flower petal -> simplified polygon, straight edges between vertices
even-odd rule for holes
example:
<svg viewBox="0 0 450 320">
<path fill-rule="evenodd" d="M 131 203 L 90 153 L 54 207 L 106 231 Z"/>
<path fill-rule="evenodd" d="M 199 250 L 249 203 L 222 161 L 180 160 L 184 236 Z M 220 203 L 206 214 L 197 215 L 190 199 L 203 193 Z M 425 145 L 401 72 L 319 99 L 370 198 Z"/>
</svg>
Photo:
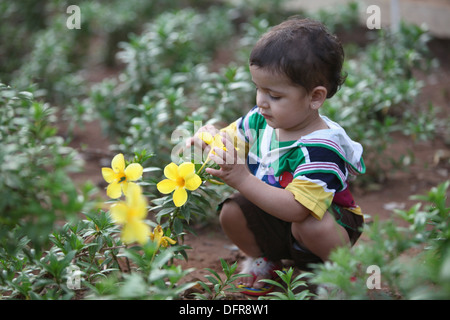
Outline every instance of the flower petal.
<svg viewBox="0 0 450 320">
<path fill-rule="evenodd" d="M 168 237 L 166 237 L 166 240 L 171 244 L 176 244 L 177 241 Z"/>
<path fill-rule="evenodd" d="M 184 178 L 194 173 L 195 171 L 195 166 L 193 163 L 189 162 L 185 162 L 181 164 L 180 165 L 178 168 L 178 173 L 180 177 Z"/>
<path fill-rule="evenodd" d="M 123 193 L 127 198 L 128 200 L 128 190 L 129 184 L 133 184 L 131 183 L 129 183 L 125 181 L 121 183 L 120 183 L 122 191 L 123 191 Z"/>
<path fill-rule="evenodd" d="M 116 178 L 116 173 L 110 168 L 102 168 L 102 175 L 104 179 L 107 183 L 112 183 Z"/>
<path fill-rule="evenodd" d="M 125 167 L 125 162 L 123 154 L 117 154 L 112 160 L 111 165 L 112 169 L 115 173 L 119 173 L 124 171 Z"/>
<path fill-rule="evenodd" d="M 129 181 L 133 181 L 137 180 L 142 177 L 143 172 L 143 168 L 140 164 L 136 163 L 130 163 L 126 168 L 124 172 L 127 180 Z"/>
<path fill-rule="evenodd" d="M 122 189 L 121 184 L 117 183 L 118 182 L 113 182 L 108 185 L 106 192 L 108 196 L 109 197 L 113 199 L 119 198 L 122 194 Z"/>
<path fill-rule="evenodd" d="M 162 227 L 161 225 L 157 225 L 154 229 L 154 231 L 153 231 L 155 239 L 159 239 L 163 236 L 163 232 Z"/>
<path fill-rule="evenodd" d="M 161 243 L 162 239 L 161 239 L 163 235 L 162 227 L 159 225 L 155 227 L 153 232 L 150 236 L 151 240 L 155 242 L 155 244 L 156 242 L 158 249 Z"/>
<path fill-rule="evenodd" d="M 183 188 L 179 188 L 174 192 L 173 197 L 173 201 L 175 205 L 175 206 L 180 207 L 185 204 L 186 201 L 188 196 L 186 190 Z"/>
<path fill-rule="evenodd" d="M 185 178 L 185 188 L 191 191 L 196 190 L 202 183 L 202 182 L 201 178 L 195 173 Z"/>
<path fill-rule="evenodd" d="M 164 194 L 168 194 L 174 191 L 177 186 L 176 182 L 172 180 L 166 179 L 158 183 L 157 186 L 158 191 Z"/>
<path fill-rule="evenodd" d="M 166 244 L 163 246 L 167 247 L 169 243 L 173 245 L 174 244 L 177 242 L 169 237 L 165 236 L 163 238 L 163 242 Z"/>
<path fill-rule="evenodd" d="M 123 189 L 126 185 L 128 186 L 126 191 L 126 202 L 129 207 L 133 208 L 135 217 L 139 219 L 145 219 L 148 213 L 147 206 L 148 204 L 147 199 L 142 193 L 142 188 L 138 184 L 131 182 L 124 184 L 122 186 Z"/>
<path fill-rule="evenodd" d="M 139 204 L 136 207 L 136 211 L 135 213 L 137 218 L 141 219 L 145 219 L 147 216 L 148 212 L 147 207 L 147 203 L 144 196 L 141 196 L 141 200 Z"/>
<path fill-rule="evenodd" d="M 128 244 L 136 241 L 143 245 L 144 244 L 148 241 L 150 233 L 150 227 L 142 221 L 141 220 L 137 220 L 126 224 L 123 229 L 122 232 L 121 238 L 123 242 Z"/>
<path fill-rule="evenodd" d="M 164 173 L 165 177 L 171 180 L 176 180 L 178 177 L 178 166 L 174 163 L 172 162 L 164 168 Z"/>
<path fill-rule="evenodd" d="M 214 136 L 214 140 L 213 147 L 217 147 L 223 149 L 221 150 L 227 151 L 227 150 L 223 142 L 222 141 L 222 136 L 219 134 L 218 134 Z"/>
<path fill-rule="evenodd" d="M 113 204 L 110 209 L 111 216 L 115 223 L 122 224 L 124 224 L 127 220 L 128 206 L 122 202 L 118 202 L 120 203 Z"/>
<path fill-rule="evenodd" d="M 209 145 L 210 144 L 213 142 L 213 136 L 208 132 L 200 132 L 198 136 L 201 140 L 202 140 L 207 144 Z"/>
<path fill-rule="evenodd" d="M 126 182 L 122 182 L 122 186 L 124 193 L 127 197 L 127 201 L 128 205 L 132 206 L 140 202 L 140 198 L 142 195 L 142 190 L 140 186 L 138 184 L 130 182 L 131 183 Z"/>
<path fill-rule="evenodd" d="M 124 226 L 122 230 L 121 237 L 122 242 L 126 244 L 130 244 L 134 242 L 135 240 L 134 233 L 132 229 L 128 224 Z"/>
<path fill-rule="evenodd" d="M 144 245 L 149 240 L 150 228 L 148 225 L 141 221 L 137 227 L 135 227 L 136 229 L 136 237 L 138 242 L 142 245 Z"/>
</svg>

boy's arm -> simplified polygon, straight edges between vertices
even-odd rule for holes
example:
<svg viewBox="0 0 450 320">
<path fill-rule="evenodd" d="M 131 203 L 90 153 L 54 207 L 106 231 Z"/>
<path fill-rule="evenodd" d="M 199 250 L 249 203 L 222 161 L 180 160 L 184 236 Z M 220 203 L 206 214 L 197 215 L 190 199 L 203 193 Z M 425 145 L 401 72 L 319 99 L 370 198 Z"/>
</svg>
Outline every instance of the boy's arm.
<svg viewBox="0 0 450 320">
<path fill-rule="evenodd" d="M 225 139 L 223 141 L 227 148 L 227 152 L 219 148 L 214 148 L 215 154 L 210 154 L 211 159 L 220 166 L 220 170 L 216 170 L 211 168 L 206 168 L 207 172 L 221 179 L 230 186 L 238 191 L 250 201 L 266 212 L 282 220 L 290 222 L 300 222 L 310 215 L 310 211 L 296 200 L 293 194 L 287 190 L 271 186 L 260 180 L 250 173 L 245 162 L 237 160 L 237 155 L 229 140 Z"/>
<path fill-rule="evenodd" d="M 250 201 L 266 212 L 284 221 L 291 222 L 300 222 L 310 215 L 310 211 L 296 200 L 293 194 L 289 191 L 284 189 L 271 186 L 260 180 L 249 172 L 249 176 L 244 178 L 236 189 Z"/>
</svg>

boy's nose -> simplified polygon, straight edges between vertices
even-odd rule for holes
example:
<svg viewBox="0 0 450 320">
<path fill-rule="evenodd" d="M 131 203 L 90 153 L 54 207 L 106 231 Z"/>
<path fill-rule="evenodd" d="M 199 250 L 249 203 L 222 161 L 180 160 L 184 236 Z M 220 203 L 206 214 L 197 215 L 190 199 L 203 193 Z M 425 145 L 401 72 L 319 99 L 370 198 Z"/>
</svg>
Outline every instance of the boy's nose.
<svg viewBox="0 0 450 320">
<path fill-rule="evenodd" d="M 257 93 L 256 98 L 256 103 L 259 108 L 268 108 L 269 106 L 268 102 L 264 95 L 260 93 Z"/>
</svg>

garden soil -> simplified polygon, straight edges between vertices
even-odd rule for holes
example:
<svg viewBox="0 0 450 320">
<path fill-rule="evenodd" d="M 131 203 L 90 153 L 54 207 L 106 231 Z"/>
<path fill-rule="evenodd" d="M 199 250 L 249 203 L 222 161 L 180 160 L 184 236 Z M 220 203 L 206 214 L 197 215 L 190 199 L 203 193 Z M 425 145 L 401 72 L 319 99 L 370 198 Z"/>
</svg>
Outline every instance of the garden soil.
<svg viewBox="0 0 450 320">
<path fill-rule="evenodd" d="M 408 208 L 415 203 L 410 199 L 411 195 L 425 193 L 431 188 L 448 179 L 450 170 L 450 138 L 447 133 L 438 131 L 434 140 L 426 142 L 414 141 L 409 138 L 398 136 L 393 136 L 394 142 L 386 154 L 395 156 L 403 153 L 409 155 L 408 161 L 413 162 L 403 169 L 399 169 L 389 173 L 384 181 L 367 186 L 363 189 L 357 187 L 352 190 L 357 202 L 362 208 L 367 217 L 366 222 L 370 224 L 374 216 L 379 216 L 381 220 L 390 218 L 395 208 Z M 223 258 L 229 263 L 243 260 L 243 255 L 227 238 L 216 220 L 206 226 L 194 226 L 197 235 L 190 234 L 186 235 L 184 244 L 192 248 L 187 251 L 189 260 L 180 262 L 183 268 L 196 268 L 184 279 L 188 281 L 201 280 L 207 282 L 204 275 L 211 274 L 204 268 L 212 268 L 222 275 L 222 270 L 219 259 Z M 102 196 L 106 199 L 105 190 L 106 184 L 101 175 L 101 167 L 110 166 L 110 162 L 114 154 L 109 149 L 110 141 L 103 135 L 102 130 L 98 122 L 91 122 L 74 129 L 70 145 L 78 150 L 85 163 L 84 170 L 73 175 L 74 181 L 84 183 L 89 180 L 99 187 Z M 450 60 L 448 56 L 450 40 L 433 40 L 429 46 L 440 62 L 440 67 L 431 73 L 417 73 L 416 76 L 423 81 L 425 85 L 419 98 L 420 104 L 427 106 L 430 102 L 439 107 L 439 120 L 448 121 L 450 114 Z M 94 82 L 102 80 L 102 72 L 106 77 L 111 75 L 110 70 L 96 69 Z M 248 299 L 241 294 L 235 294 L 229 297 L 235 299 Z M 364 233 L 356 245 L 365 240 Z M 366 162 L 366 167 L 371 166 L 370 162 Z M 185 299 L 193 298 L 186 294 Z"/>
</svg>

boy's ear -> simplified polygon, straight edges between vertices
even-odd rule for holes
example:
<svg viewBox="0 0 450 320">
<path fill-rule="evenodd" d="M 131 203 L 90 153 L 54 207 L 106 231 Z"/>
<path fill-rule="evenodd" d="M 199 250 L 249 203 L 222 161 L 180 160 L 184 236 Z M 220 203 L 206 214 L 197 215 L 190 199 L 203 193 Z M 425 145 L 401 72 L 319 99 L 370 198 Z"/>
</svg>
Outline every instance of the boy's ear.
<svg viewBox="0 0 450 320">
<path fill-rule="evenodd" d="M 325 100 L 327 96 L 327 90 L 325 87 L 321 86 L 316 86 L 311 92 L 311 98 L 310 107 L 313 109 L 317 110 L 321 107 Z"/>
</svg>

